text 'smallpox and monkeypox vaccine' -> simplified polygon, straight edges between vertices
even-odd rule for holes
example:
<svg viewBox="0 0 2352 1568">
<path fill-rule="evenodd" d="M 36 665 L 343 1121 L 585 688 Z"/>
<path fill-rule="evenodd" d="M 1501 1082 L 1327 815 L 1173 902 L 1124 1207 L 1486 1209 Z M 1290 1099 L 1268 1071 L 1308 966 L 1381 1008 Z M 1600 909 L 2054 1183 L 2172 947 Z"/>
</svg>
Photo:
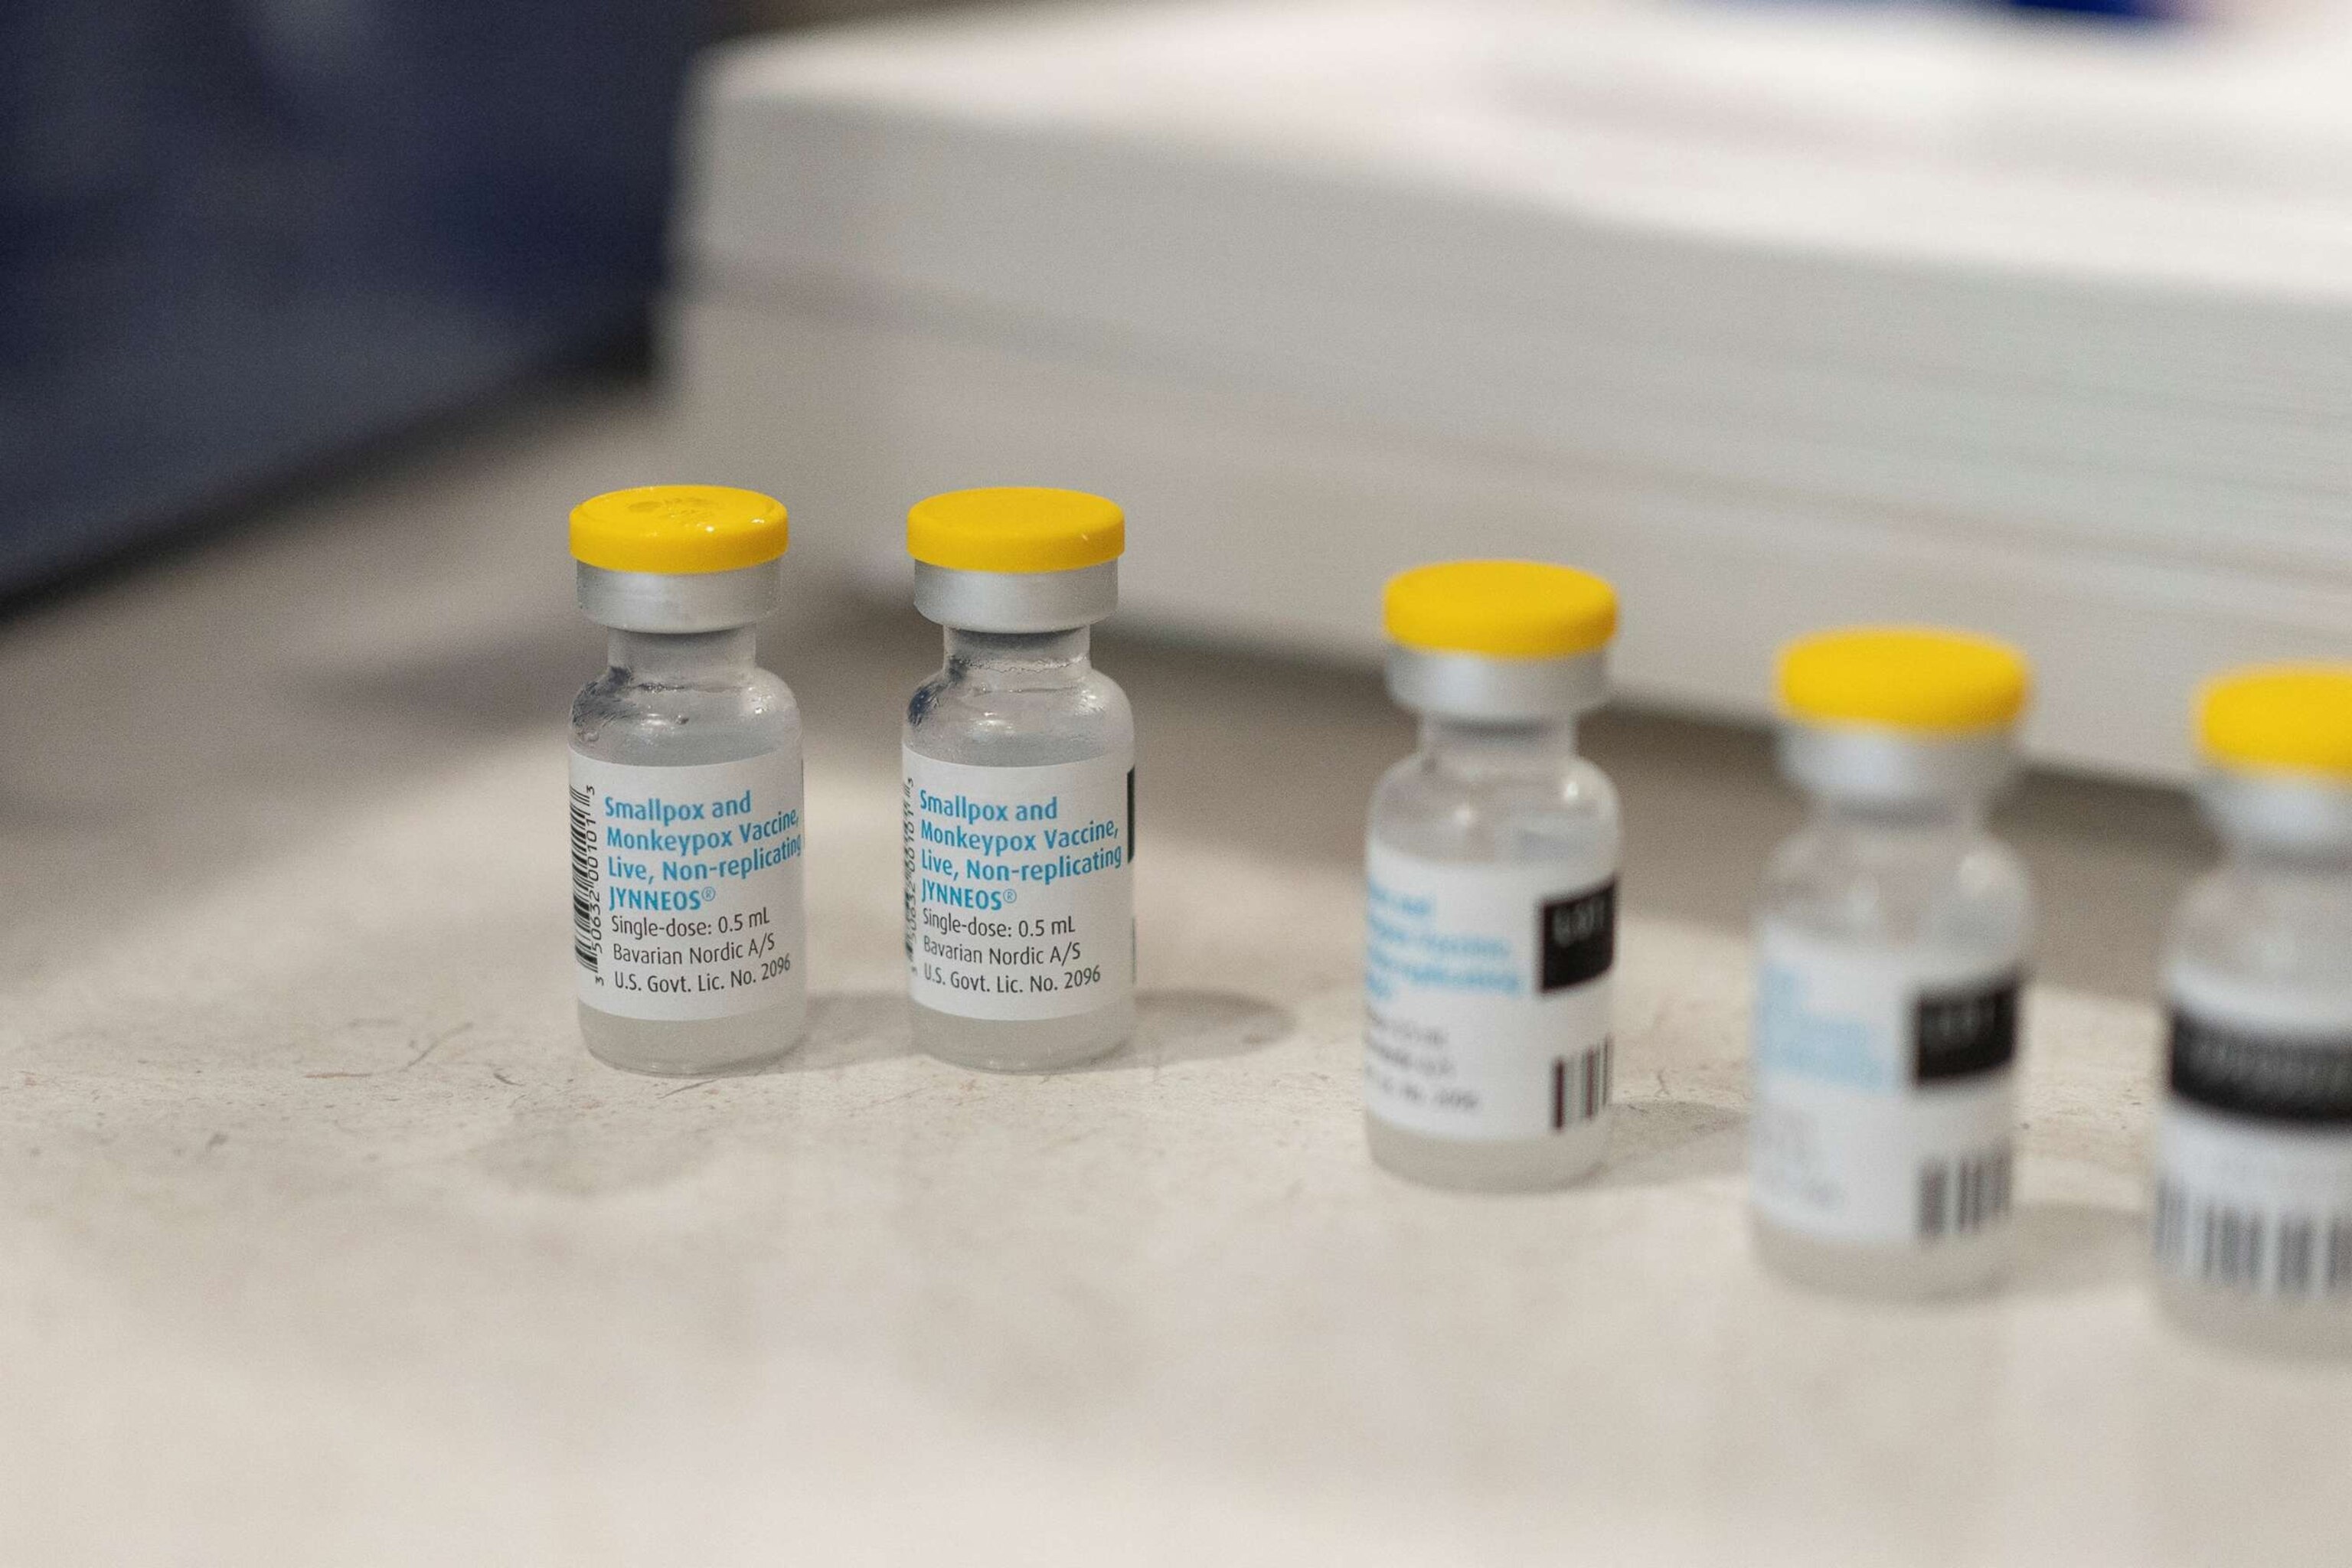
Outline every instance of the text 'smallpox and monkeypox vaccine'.
<svg viewBox="0 0 2352 1568">
<path fill-rule="evenodd" d="M 2028 700 L 2029 667 L 2014 649 L 1988 638 L 1928 628 L 1894 627 L 1824 632 L 1784 649 L 1780 668 L 1781 769 L 1813 801 L 1811 822 L 1776 852 L 1768 871 L 1758 918 L 1750 1169 L 1751 1212 L 1760 1257 L 1778 1272 L 1822 1289 L 1920 1297 L 1982 1288 L 1996 1280 L 2008 1263 L 2020 1005 L 2031 931 L 2031 895 L 2021 864 L 1983 828 L 1984 813 L 2013 772 L 2012 731 Z"/>
<path fill-rule="evenodd" d="M 1419 750 L 1383 776 L 1372 801 L 1367 843 L 1366 1114 L 1370 1152 L 1388 1170 L 1433 1185 L 1502 1190 L 1559 1186 L 1591 1170 L 1604 1152 L 1614 1064 L 1611 1001 L 1621 835 L 1617 797 L 1609 779 L 1577 752 L 1577 718 L 1606 700 L 1605 650 L 1616 629 L 1616 595 L 1606 581 L 1560 565 L 1476 560 L 1423 566 L 1391 580 L 1384 598 L 1391 695 L 1422 718 Z"/>
<path fill-rule="evenodd" d="M 918 610 L 944 628 L 945 667 L 913 694 L 903 731 L 905 934 L 914 1041 L 919 1049 L 959 1065 L 998 1070 L 1046 1070 L 1099 1057 L 1125 1042 L 1134 1028 L 1134 726 L 1127 696 L 1089 663 L 1089 626 L 1115 610 L 1125 532 L 1121 510 L 1100 497 L 1053 489 L 998 488 L 945 493 L 915 505 L 907 526 Z"/>
<path fill-rule="evenodd" d="M 2164 970 L 2169 1016 L 2158 1135 L 2153 1237 L 2160 1295 L 2172 1315 L 2192 1327 L 2253 1348 L 2297 1352 L 2352 1353 L 2352 666 L 2249 668 L 2214 680 L 2200 697 L 2198 741 L 2208 769 L 2201 801 L 2227 847 L 2226 862 L 2192 887 L 2174 918 Z"/>
<path fill-rule="evenodd" d="M 802 723 L 794 698 L 780 679 L 756 667 L 754 624 L 775 606 L 788 527 L 784 507 L 767 496 L 719 486 L 656 486 L 610 492 L 580 504 L 571 518 L 580 607 L 609 630 L 609 669 L 582 690 L 572 708 L 570 805 L 578 1014 L 588 1049 L 613 1066 L 652 1074 L 700 1074 L 742 1068 L 777 1057 L 800 1041 L 805 1024 Z"/>
</svg>

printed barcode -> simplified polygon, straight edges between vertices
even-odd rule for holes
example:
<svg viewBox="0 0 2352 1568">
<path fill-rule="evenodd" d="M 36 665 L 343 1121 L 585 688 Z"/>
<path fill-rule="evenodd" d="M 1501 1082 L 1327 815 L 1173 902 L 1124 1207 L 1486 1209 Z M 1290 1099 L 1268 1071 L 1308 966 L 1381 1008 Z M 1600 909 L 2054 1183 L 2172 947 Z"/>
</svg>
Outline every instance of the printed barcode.
<svg viewBox="0 0 2352 1568">
<path fill-rule="evenodd" d="M 914 958 L 918 927 L 918 831 L 914 804 L 915 787 L 912 779 L 902 775 L 902 914 L 904 952 L 910 964 Z"/>
<path fill-rule="evenodd" d="M 2153 1220 L 2153 1240 L 2157 1262 L 2166 1272 L 2208 1284 L 2273 1294 L 2306 1296 L 2352 1292 L 2352 1215 L 2317 1215 L 2242 1208 L 2204 1197 L 2167 1178 L 2158 1182 Z"/>
<path fill-rule="evenodd" d="M 1921 1167 L 1918 1177 L 1918 1233 L 1922 1240 L 1932 1241 L 1975 1231 L 2006 1215 L 2011 1206 L 2012 1150 L 2004 1145 Z"/>
<path fill-rule="evenodd" d="M 571 846 L 575 956 L 592 973 L 599 971 L 602 927 L 598 887 L 599 867 L 593 811 L 593 791 L 576 786 L 570 788 Z"/>
<path fill-rule="evenodd" d="M 1613 1083 L 1613 1037 L 1605 1037 L 1599 1047 L 1572 1058 L 1555 1058 L 1552 1074 L 1552 1130 L 1557 1131 L 1593 1119 L 1608 1102 Z"/>
</svg>

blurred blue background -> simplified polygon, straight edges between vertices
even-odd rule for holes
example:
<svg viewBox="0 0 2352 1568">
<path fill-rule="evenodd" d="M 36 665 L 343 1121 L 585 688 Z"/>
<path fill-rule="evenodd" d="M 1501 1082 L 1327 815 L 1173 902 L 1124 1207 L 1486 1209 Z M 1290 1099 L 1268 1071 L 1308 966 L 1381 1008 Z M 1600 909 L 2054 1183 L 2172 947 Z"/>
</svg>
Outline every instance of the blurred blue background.
<svg viewBox="0 0 2352 1568">
<path fill-rule="evenodd" d="M 72 573 L 395 431 L 464 406 L 553 365 L 642 353 L 648 302 L 660 281 L 682 86 L 695 49 L 716 37 L 918 5 L 876 0 L 15 0 L 0 11 L 0 597 Z M 2138 0 L 2012 0 L 2067 8 L 2143 9 Z"/>
<path fill-rule="evenodd" d="M 54 577 L 375 436 L 460 406 L 534 370 L 581 356 L 628 352 L 658 274 L 676 115 L 687 61 L 714 19 L 690 0 L 14 0 L 0 11 L 0 594 Z"/>
</svg>

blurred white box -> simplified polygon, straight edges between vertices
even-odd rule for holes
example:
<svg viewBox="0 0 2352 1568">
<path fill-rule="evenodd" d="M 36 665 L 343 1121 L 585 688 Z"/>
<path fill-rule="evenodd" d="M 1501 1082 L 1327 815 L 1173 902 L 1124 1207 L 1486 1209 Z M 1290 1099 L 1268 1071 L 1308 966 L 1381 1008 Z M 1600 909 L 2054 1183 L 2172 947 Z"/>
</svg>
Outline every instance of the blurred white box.
<svg viewBox="0 0 2352 1568">
<path fill-rule="evenodd" d="M 734 46 L 707 62 L 694 123 L 671 327 L 683 405 L 702 475 L 773 487 L 792 500 L 800 567 L 899 581 L 900 520 L 911 499 L 958 485 L 1043 481 L 1100 489 L 1130 510 L 1126 618 L 1188 634 L 1352 656 L 1376 650 L 1379 583 L 1412 561 L 1475 552 L 1562 558 L 1612 576 L 1624 595 L 1622 688 L 1650 702 L 1751 718 L 1765 711 L 1771 648 L 1804 628 L 1853 619 L 1957 621 L 2017 638 L 2036 657 L 2043 689 L 2029 742 L 2043 759 L 2155 777 L 2186 770 L 2186 700 L 2202 675 L 2239 660 L 2352 656 L 2352 48 L 2337 10 L 2247 34 L 2061 29 L 1915 10 L 1426 4 L 1058 8 L 907 23 Z"/>
</svg>

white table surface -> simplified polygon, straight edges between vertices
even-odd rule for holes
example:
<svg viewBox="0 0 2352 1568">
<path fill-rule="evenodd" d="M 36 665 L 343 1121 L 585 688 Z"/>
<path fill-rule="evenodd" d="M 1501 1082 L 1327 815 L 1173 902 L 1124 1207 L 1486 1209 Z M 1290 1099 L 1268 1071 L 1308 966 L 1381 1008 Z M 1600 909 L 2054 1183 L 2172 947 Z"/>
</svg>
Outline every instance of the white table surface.
<svg viewBox="0 0 2352 1568">
<path fill-rule="evenodd" d="M 1145 1002 L 1136 1047 L 1095 1069 L 1035 1079 L 980 1076 L 910 1056 L 898 1006 L 896 784 L 875 746 L 814 756 L 809 801 L 814 1037 L 798 1061 L 762 1077 L 680 1083 L 620 1075 L 585 1058 L 570 1020 L 561 719 L 501 694 L 518 672 L 575 658 L 551 503 L 629 472 L 641 452 L 565 452 L 553 478 L 416 480 L 401 516 L 251 538 L 21 622 L 0 654 L 10 738 L 0 768 L 0 1561 L 27 1563 L 2326 1563 L 2352 1551 L 2352 1372 L 2232 1360 L 2166 1331 L 2137 1276 L 2153 1020 L 2142 1007 L 2041 990 L 2030 1011 L 2021 1279 L 2006 1295 L 1958 1307 L 1898 1310 L 1805 1297 L 1759 1275 L 1746 1248 L 1740 1177 L 1746 951 L 1729 936 L 1637 918 L 1621 942 L 1622 1122 L 1605 1174 L 1559 1195 L 1484 1199 L 1414 1190 L 1370 1166 L 1357 1121 L 1357 883 L 1344 864 L 1239 853 L 1213 833 L 1147 826 L 1138 863 Z M 815 668 L 826 647 L 803 641 L 777 660 Z"/>
</svg>

